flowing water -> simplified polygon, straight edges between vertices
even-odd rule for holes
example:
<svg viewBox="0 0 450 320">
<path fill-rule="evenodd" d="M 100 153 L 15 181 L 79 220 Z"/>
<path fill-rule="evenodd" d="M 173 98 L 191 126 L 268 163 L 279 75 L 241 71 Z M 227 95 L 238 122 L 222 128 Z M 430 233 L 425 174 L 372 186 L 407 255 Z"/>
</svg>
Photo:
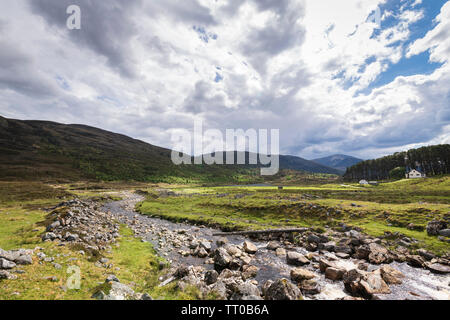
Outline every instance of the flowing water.
<svg viewBox="0 0 450 320">
<path fill-rule="evenodd" d="M 140 196 L 126 192 L 124 200 L 105 203 L 103 210 L 111 212 L 123 223 L 129 224 L 133 220 L 139 221 L 143 231 L 137 234 L 144 240 L 152 243 L 156 251 L 174 265 L 200 265 L 208 269 L 212 269 L 213 265 L 205 263 L 205 259 L 192 256 L 185 257 L 178 253 L 181 249 L 189 252 L 188 243 L 174 244 L 173 240 L 177 238 L 180 230 L 184 230 L 185 233 L 199 239 L 211 240 L 212 249 L 215 250 L 217 237 L 212 235 L 221 231 L 212 228 L 195 226 L 187 223 L 176 223 L 161 219 L 138 214 L 133 209 L 136 203 L 144 199 Z M 405 263 L 394 262 L 390 265 L 400 271 L 406 276 L 401 285 L 390 285 L 391 294 L 379 295 L 379 299 L 400 300 L 428 300 L 432 299 L 445 300 L 450 300 L 450 275 L 436 275 L 427 270 L 414 268 Z M 266 249 L 267 242 L 252 241 L 259 249 L 253 257 L 251 264 L 256 266 L 260 269 L 255 279 L 261 285 L 267 280 L 272 280 L 284 277 L 289 279 L 292 266 L 287 265 L 285 257 L 278 257 L 274 251 Z M 316 278 L 321 288 L 321 293 L 305 298 L 310 299 L 326 300 L 342 298 L 348 295 L 345 291 L 343 282 L 326 279 L 324 275 L 310 264 L 304 267 L 316 274 Z M 338 266 L 347 270 L 354 269 L 360 261 L 353 259 L 344 260 L 336 258 L 335 262 Z M 240 236 L 225 236 L 230 244 L 241 245 L 247 238 Z M 309 253 L 302 247 L 292 247 L 287 249 L 304 254 Z M 376 270 L 380 266 L 370 265 L 369 271 Z M 149 233 L 145 231 L 146 227 L 150 229 Z M 329 255 L 336 257 L 331 253 L 325 253 Z"/>
</svg>

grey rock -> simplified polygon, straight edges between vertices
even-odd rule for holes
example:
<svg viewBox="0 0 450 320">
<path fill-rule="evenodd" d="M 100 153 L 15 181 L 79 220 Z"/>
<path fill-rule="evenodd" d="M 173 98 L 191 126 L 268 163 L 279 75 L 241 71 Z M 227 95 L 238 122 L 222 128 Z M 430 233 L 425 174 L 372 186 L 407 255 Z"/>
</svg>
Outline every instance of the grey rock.
<svg viewBox="0 0 450 320">
<path fill-rule="evenodd" d="M 210 270 L 205 273 L 205 282 L 208 286 L 209 285 L 216 283 L 219 276 L 218 272 L 214 270 Z"/>
<path fill-rule="evenodd" d="M 141 300 L 153 300 L 153 299 L 149 294 L 145 293 L 141 296 Z"/>
<path fill-rule="evenodd" d="M 14 262 L 20 265 L 31 265 L 32 263 L 32 256 L 30 255 L 21 255 L 13 261 L 16 261 Z"/>
<path fill-rule="evenodd" d="M 279 248 L 280 246 L 280 244 L 278 242 L 274 241 L 270 241 L 267 245 L 266 249 L 267 248 L 269 250 L 275 250 Z"/>
<path fill-rule="evenodd" d="M 289 252 L 288 252 L 286 256 L 286 260 L 289 265 L 302 266 L 310 263 L 310 261 L 303 255 L 297 252 L 291 251 Z"/>
<path fill-rule="evenodd" d="M 446 229 L 447 228 L 447 224 L 445 221 L 433 220 L 428 223 L 426 228 L 428 235 L 438 235 L 440 230 Z"/>
<path fill-rule="evenodd" d="M 227 268 L 232 260 L 231 256 L 228 253 L 224 248 L 219 248 L 214 251 L 214 260 L 215 268 L 220 271 L 221 270 Z"/>
<path fill-rule="evenodd" d="M 118 278 L 113 274 L 109 275 L 108 275 L 105 281 L 107 283 L 116 282 L 120 282 Z"/>
<path fill-rule="evenodd" d="M 11 269 L 17 266 L 16 265 L 14 262 L 7 260 L 3 258 L 0 258 L 0 269 Z"/>
<path fill-rule="evenodd" d="M 243 247 L 244 251 L 250 254 L 252 254 L 256 253 L 258 249 L 253 243 L 249 241 L 246 241 L 243 243 Z"/>
<path fill-rule="evenodd" d="M 289 280 L 282 278 L 284 279 L 279 279 L 272 283 L 265 291 L 265 300 L 298 300 L 303 298 L 300 289 L 296 286 L 292 284 Z"/>
<path fill-rule="evenodd" d="M 450 238 L 450 229 L 443 229 L 439 231 L 439 235 L 441 236 Z"/>
<path fill-rule="evenodd" d="M 42 240 L 44 241 L 51 240 L 53 241 L 54 240 L 57 238 L 56 234 L 52 232 L 48 232 L 46 233 L 42 236 Z"/>
</svg>

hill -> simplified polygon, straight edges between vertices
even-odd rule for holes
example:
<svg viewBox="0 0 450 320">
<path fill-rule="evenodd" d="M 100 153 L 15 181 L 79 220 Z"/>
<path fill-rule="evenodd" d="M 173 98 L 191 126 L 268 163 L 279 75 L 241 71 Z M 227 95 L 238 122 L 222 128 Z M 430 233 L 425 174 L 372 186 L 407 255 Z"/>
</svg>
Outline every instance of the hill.
<svg viewBox="0 0 450 320">
<path fill-rule="evenodd" d="M 352 166 L 364 160 L 350 156 L 338 154 L 336 155 L 332 155 L 327 157 L 310 160 L 312 161 L 329 167 L 334 168 L 340 171 L 345 172 L 347 168 Z"/>
<path fill-rule="evenodd" d="M 123 135 L 83 125 L 71 124 L 63 124 L 52 122 L 31 120 L 27 121 L 8 119 L 0 117 L 0 179 L 4 180 L 19 179 L 31 180 L 36 179 L 61 179 L 69 181 L 82 179 L 119 180 L 130 180 L 156 182 L 179 182 L 183 183 L 194 182 L 257 182 L 261 180 L 257 166 L 235 165 L 174 165 L 170 158 L 171 150 L 152 145 Z M 281 156 L 280 163 L 290 167 L 290 169 L 326 173 L 338 173 L 333 169 L 317 165 L 300 158 Z"/>
</svg>

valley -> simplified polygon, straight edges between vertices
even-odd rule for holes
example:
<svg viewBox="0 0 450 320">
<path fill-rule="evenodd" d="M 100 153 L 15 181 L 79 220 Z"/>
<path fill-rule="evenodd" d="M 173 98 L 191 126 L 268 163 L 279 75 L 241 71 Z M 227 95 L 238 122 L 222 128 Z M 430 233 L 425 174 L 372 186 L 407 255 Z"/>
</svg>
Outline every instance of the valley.
<svg viewBox="0 0 450 320">
<path fill-rule="evenodd" d="M 51 183 L 0 182 L 0 247 L 4 250 L 23 249 L 23 255 L 32 257 L 30 262 L 4 271 L 4 279 L 0 281 L 0 299 L 166 299 L 341 299 L 449 299 L 449 238 L 430 231 L 430 221 L 441 221 L 448 224 L 450 216 L 450 179 L 446 176 L 420 180 L 407 180 L 364 187 L 354 184 L 325 183 L 288 186 L 281 189 L 265 185 L 204 187 L 200 185 L 156 184 L 134 182 L 80 182 L 65 184 Z M 301 229 L 299 233 L 277 233 L 248 237 L 239 235 L 219 236 L 214 234 L 236 231 L 293 229 Z M 66 271 L 73 266 L 80 267 L 81 285 L 79 289 L 68 289 L 71 274 Z M 382 283 L 381 287 L 367 287 L 366 283 Z M 274 292 L 283 292 L 284 296 L 273 296 Z M 362 280 L 353 279 L 355 271 Z M 67 221 L 68 212 L 73 222 Z"/>
</svg>

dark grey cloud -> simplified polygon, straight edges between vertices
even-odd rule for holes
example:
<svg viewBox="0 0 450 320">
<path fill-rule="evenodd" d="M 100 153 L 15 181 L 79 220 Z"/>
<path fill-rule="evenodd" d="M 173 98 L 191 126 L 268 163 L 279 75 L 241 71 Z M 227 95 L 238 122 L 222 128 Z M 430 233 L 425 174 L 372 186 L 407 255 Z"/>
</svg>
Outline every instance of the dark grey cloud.
<svg viewBox="0 0 450 320">
<path fill-rule="evenodd" d="M 241 50 L 249 59 L 253 67 L 261 73 L 264 74 L 267 61 L 271 58 L 279 54 L 288 49 L 301 45 L 305 38 L 305 28 L 298 23 L 305 13 L 305 8 L 300 4 L 285 0 L 280 1 L 264 0 L 255 2 L 260 11 L 271 11 L 274 15 L 273 19 L 269 20 L 267 24 L 262 28 L 254 28 L 241 44 Z"/>
<path fill-rule="evenodd" d="M 47 97 L 57 94 L 58 89 L 50 78 L 46 75 L 40 72 L 36 64 L 31 57 L 21 50 L 13 43 L 5 41 L 0 41 L 0 89 L 12 90 L 19 93 L 36 97 Z"/>
<path fill-rule="evenodd" d="M 104 56 L 108 59 L 108 63 L 113 69 L 117 69 L 123 76 L 130 78 L 135 77 L 137 72 L 132 51 L 130 47 L 130 43 L 133 37 L 137 35 L 136 21 L 133 17 L 137 10 L 142 7 L 142 0 L 129 0 L 125 1 L 119 0 L 98 1 L 82 0 L 29 0 L 29 4 L 33 12 L 44 17 L 48 24 L 66 30 L 66 21 L 69 16 L 66 12 L 67 7 L 71 5 L 78 5 L 81 10 L 81 29 L 68 32 L 69 38 L 77 43 L 90 49 L 99 54 Z"/>
</svg>

